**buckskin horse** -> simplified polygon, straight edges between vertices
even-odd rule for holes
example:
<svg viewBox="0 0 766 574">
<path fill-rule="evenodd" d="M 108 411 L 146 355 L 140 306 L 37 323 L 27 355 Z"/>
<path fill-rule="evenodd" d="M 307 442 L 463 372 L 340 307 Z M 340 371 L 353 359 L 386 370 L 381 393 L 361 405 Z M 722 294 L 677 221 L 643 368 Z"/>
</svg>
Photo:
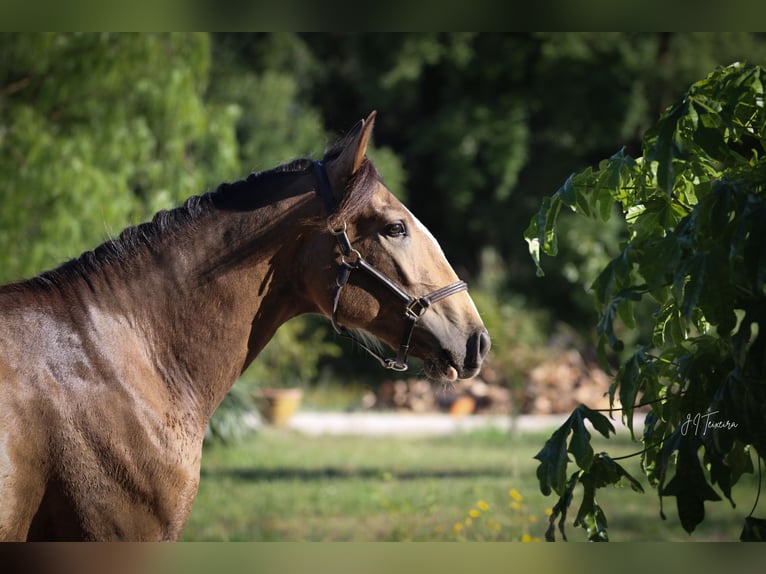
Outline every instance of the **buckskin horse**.
<svg viewBox="0 0 766 574">
<path fill-rule="evenodd" d="M 29 280 L 0 287 L 0 540 L 177 540 L 181 535 L 198 488 L 203 439 L 209 419 L 235 381 L 284 322 L 302 313 L 325 315 L 341 335 L 366 332 L 397 349 L 395 357 L 385 358 L 368 348 L 385 368 L 405 370 L 409 353 L 422 359 L 426 375 L 438 381 L 475 376 L 491 343 L 472 300 L 431 234 L 388 190 L 365 153 L 375 117 L 374 111 L 319 160 L 301 159 L 189 199 L 182 207 L 157 213 L 151 221 L 131 228 L 94 250 Z"/>
</svg>

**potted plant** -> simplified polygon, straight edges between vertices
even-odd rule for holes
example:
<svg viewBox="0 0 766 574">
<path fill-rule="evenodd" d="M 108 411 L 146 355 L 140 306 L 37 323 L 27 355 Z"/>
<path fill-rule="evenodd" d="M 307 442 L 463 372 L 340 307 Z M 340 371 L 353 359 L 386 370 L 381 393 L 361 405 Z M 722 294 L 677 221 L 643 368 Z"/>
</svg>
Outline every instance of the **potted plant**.
<svg viewBox="0 0 766 574">
<path fill-rule="evenodd" d="M 275 427 L 283 427 L 287 426 L 292 416 L 299 410 L 303 395 L 303 390 L 300 388 L 282 388 L 270 387 L 255 389 L 252 393 L 252 397 L 263 421 Z"/>
<path fill-rule="evenodd" d="M 329 342 L 325 336 L 327 331 L 326 326 L 310 316 L 304 316 L 289 321 L 280 328 L 243 376 L 243 380 L 264 423 L 279 427 L 286 426 L 293 414 L 299 410 L 303 396 L 303 389 L 308 381 L 316 379 L 318 372 L 318 363 L 324 357 L 337 356 L 340 352 L 338 346 Z"/>
</svg>

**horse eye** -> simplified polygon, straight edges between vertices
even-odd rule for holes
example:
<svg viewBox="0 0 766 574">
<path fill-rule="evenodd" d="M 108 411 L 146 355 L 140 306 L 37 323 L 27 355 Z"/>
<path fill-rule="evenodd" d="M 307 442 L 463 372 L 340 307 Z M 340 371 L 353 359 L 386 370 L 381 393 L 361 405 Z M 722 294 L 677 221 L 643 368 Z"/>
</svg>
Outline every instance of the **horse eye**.
<svg viewBox="0 0 766 574">
<path fill-rule="evenodd" d="M 395 222 L 387 225 L 385 229 L 385 234 L 390 237 L 401 237 L 407 235 L 407 230 L 405 224 L 402 222 Z"/>
</svg>

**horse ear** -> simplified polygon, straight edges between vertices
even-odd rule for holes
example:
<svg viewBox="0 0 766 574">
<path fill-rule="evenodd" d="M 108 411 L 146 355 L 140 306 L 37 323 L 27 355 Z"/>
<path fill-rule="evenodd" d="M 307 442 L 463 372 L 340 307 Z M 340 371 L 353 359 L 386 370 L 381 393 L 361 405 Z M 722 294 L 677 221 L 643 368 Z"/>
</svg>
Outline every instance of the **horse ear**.
<svg viewBox="0 0 766 574">
<path fill-rule="evenodd" d="M 359 169 L 364 159 L 376 116 L 376 111 L 372 111 L 366 119 L 360 120 L 342 141 L 342 148 L 339 154 L 327 163 L 328 176 L 335 192 L 342 194 L 348 181 Z"/>
</svg>

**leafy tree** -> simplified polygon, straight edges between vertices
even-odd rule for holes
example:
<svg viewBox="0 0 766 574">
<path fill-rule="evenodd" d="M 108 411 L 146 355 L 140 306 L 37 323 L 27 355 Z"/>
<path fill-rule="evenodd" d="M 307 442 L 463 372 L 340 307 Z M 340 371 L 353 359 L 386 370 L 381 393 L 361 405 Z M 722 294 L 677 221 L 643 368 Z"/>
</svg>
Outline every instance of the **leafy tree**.
<svg viewBox="0 0 766 574">
<path fill-rule="evenodd" d="M 721 500 L 720 493 L 733 503 L 732 489 L 744 473 L 754 473 L 753 455 L 759 464 L 766 454 L 766 188 L 766 112 L 763 107 L 766 70 L 758 65 L 735 64 L 715 71 L 690 87 L 683 97 L 670 106 L 643 138 L 642 155 L 634 159 L 623 149 L 593 168 L 572 175 L 554 195 L 546 198 L 524 234 L 541 275 L 540 254 L 556 255 L 558 248 L 557 220 L 562 206 L 590 220 L 624 217 L 628 235 L 617 254 L 602 270 L 591 287 L 599 313 L 598 329 L 602 358 L 609 350 L 626 353 L 620 330 L 636 327 L 635 306 L 640 302 L 651 302 L 651 340 L 630 350 L 616 373 L 608 396 L 633 434 L 636 405 L 650 405 L 641 436 L 641 467 L 660 497 L 675 497 L 681 525 L 690 534 L 705 517 L 705 501 Z M 589 540 L 607 540 L 607 519 L 595 496 L 597 488 L 625 482 L 640 491 L 640 485 L 607 453 L 594 454 L 584 422 L 589 419 L 596 431 L 607 437 L 615 430 L 606 416 L 581 405 L 538 453 L 540 490 L 558 495 L 547 536 L 553 540 L 557 520 L 563 536 L 565 520 L 577 486 L 583 486 L 583 497 L 574 523 L 586 529 Z M 765 521 L 751 515 L 745 521 L 742 539 L 762 538 Z M 572 453 L 577 470 L 570 474 L 568 453 Z"/>
<path fill-rule="evenodd" d="M 29 276 L 100 243 L 109 233 L 117 233 L 130 222 L 137 223 L 161 208 L 170 207 L 189 195 L 198 193 L 239 171 L 234 130 L 235 110 L 204 101 L 210 64 L 209 41 L 207 35 L 58 34 L 3 34 L 0 39 L 0 195 L 4 206 L 0 214 L 0 250 L 3 254 L 0 282 Z"/>
<path fill-rule="evenodd" d="M 309 66 L 299 50 L 292 60 L 282 57 L 283 69 L 300 67 L 301 91 L 320 111 L 328 126 L 345 126 L 350 113 L 356 117 L 376 107 L 382 114 L 375 133 L 376 142 L 393 148 L 402 159 L 409 193 L 408 204 L 437 236 L 455 265 L 474 278 L 480 275 L 481 252 L 492 246 L 509 270 L 504 293 L 524 293 L 529 305 L 544 308 L 558 319 L 583 328 L 595 316 L 581 286 L 591 256 L 579 249 L 607 234 L 614 240 L 604 242 L 604 257 L 612 258 L 622 226 L 611 220 L 605 227 L 567 222 L 572 240 L 560 245 L 571 265 L 548 271 L 548 280 L 540 285 L 529 265 L 525 246 L 511 230 L 524 227 L 544 196 L 579 166 L 592 164 L 625 143 L 630 154 L 639 152 L 641 135 L 667 106 L 693 82 L 717 65 L 743 59 L 758 60 L 766 56 L 766 38 L 748 33 L 525 33 L 308 34 L 299 36 L 317 63 Z M 250 49 L 251 60 L 260 61 L 256 48 Z"/>
</svg>

